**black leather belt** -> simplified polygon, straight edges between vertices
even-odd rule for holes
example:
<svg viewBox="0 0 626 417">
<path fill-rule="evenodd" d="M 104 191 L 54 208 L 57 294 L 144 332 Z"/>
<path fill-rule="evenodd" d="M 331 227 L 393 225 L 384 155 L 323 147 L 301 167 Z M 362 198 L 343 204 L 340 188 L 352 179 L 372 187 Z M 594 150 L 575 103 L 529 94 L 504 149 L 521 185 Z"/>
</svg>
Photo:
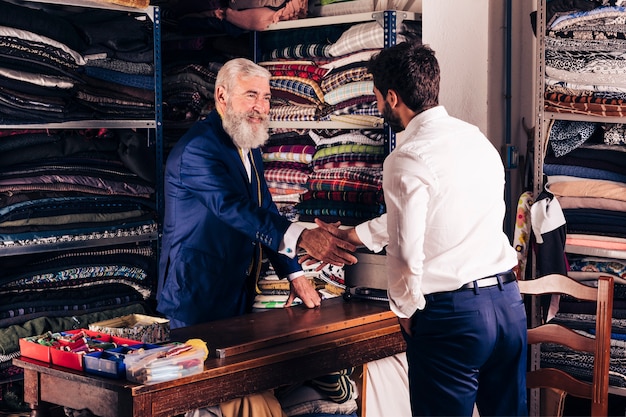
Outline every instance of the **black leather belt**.
<svg viewBox="0 0 626 417">
<path fill-rule="evenodd" d="M 465 290 L 467 289 L 472 290 L 476 288 L 480 288 L 494 286 L 499 284 L 504 284 L 516 281 L 516 275 L 512 270 L 491 276 L 478 279 L 463 285 L 458 290 Z"/>
</svg>

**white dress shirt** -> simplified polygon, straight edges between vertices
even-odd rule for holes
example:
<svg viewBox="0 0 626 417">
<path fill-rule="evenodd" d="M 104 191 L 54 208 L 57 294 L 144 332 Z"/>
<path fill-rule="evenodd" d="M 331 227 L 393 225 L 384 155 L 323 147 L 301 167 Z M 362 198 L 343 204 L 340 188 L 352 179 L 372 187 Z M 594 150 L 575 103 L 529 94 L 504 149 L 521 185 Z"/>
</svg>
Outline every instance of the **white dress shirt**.
<svg viewBox="0 0 626 417">
<path fill-rule="evenodd" d="M 505 212 L 504 191 L 504 169 L 499 153 L 477 127 L 448 115 L 444 107 L 439 106 L 418 114 L 398 136 L 396 148 L 386 158 L 383 169 L 383 186 L 387 214 L 357 227 L 358 236 L 370 250 L 378 251 L 387 245 L 388 294 L 392 311 L 400 317 L 411 317 L 416 310 L 425 308 L 425 294 L 454 290 L 471 281 L 509 270 L 517 264 L 517 255 L 502 228 Z"/>
</svg>

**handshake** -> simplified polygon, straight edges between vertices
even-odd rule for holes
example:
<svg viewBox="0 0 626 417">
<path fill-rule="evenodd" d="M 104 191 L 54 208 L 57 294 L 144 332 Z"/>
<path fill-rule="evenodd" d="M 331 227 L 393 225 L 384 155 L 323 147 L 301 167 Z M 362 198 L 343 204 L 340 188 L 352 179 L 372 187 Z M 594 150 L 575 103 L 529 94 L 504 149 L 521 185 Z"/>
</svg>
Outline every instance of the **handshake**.
<svg viewBox="0 0 626 417">
<path fill-rule="evenodd" d="M 318 227 L 310 229 L 305 229 L 300 236 L 298 242 L 298 246 L 306 251 L 306 255 L 300 258 L 301 264 L 310 260 L 316 260 L 338 266 L 357 264 L 357 259 L 353 254 L 357 246 L 363 245 L 354 228 L 344 229 L 339 228 L 340 223 L 327 223 L 315 218 L 315 222 Z"/>
</svg>

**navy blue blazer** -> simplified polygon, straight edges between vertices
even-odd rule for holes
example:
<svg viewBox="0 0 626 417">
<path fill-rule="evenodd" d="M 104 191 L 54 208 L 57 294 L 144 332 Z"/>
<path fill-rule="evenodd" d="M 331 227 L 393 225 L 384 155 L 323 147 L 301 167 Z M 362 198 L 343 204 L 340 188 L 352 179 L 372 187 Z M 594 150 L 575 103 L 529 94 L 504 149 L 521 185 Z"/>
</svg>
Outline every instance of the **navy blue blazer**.
<svg viewBox="0 0 626 417">
<path fill-rule="evenodd" d="M 257 242 L 262 244 L 264 252 L 280 277 L 302 269 L 296 260 L 276 252 L 290 223 L 288 219 L 280 215 L 272 199 L 263 175 L 262 157 L 259 148 L 252 151 L 254 162 L 259 175 L 262 200 L 259 205 L 256 175 L 252 172 L 253 182 L 249 181 L 237 147 L 223 129 L 220 116 L 213 110 L 205 120 L 197 122 L 175 145 L 168 156 L 165 170 L 164 191 L 165 208 L 157 294 L 157 310 L 167 317 L 193 324 L 239 315 L 249 311 L 254 297 L 248 276 L 248 270 L 254 255 Z"/>
</svg>

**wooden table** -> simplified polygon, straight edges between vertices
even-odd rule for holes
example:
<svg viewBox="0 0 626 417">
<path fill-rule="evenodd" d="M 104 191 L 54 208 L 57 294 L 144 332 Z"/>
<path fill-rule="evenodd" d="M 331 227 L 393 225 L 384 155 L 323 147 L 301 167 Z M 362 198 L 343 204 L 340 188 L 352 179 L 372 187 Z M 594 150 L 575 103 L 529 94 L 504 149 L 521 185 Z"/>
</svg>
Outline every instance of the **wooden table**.
<svg viewBox="0 0 626 417">
<path fill-rule="evenodd" d="M 31 405 L 33 417 L 46 415 L 47 408 L 52 404 L 78 409 L 87 408 L 100 417 L 151 416 L 169 417 L 245 395 L 299 382 L 328 373 L 397 354 L 406 349 L 396 317 L 389 310 L 388 303 L 355 299 L 346 302 L 340 297 L 324 301 L 320 309 L 308 309 L 302 306 L 272 310 L 184 328 L 172 330 L 172 340 L 185 341 L 191 338 L 200 338 L 207 342 L 211 352 L 202 373 L 166 382 L 150 385 L 138 385 L 125 380 L 108 379 L 22 357 L 14 360 L 14 364 L 24 368 L 24 399 Z"/>
</svg>

